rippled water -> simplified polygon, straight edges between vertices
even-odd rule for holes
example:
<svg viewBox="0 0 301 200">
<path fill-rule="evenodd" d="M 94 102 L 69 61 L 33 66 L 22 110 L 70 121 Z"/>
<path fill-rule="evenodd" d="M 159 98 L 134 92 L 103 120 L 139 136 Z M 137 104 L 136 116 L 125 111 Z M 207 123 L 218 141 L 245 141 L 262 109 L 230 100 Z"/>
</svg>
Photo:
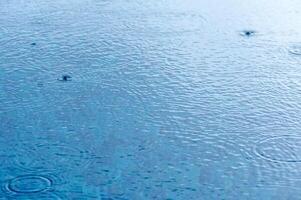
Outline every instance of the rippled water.
<svg viewBox="0 0 301 200">
<path fill-rule="evenodd" d="M 47 0 L 43 1 L 23 0 L 1 0 L 0 5 L 0 183 L 0 199 L 78 199 L 83 200 L 96 199 L 137 200 L 146 199 L 169 200 L 187 199 L 206 200 L 235 200 L 239 199 L 260 200 L 296 200 L 301 198 L 301 32 L 301 3 L 296 0 L 212 1 L 182 0 L 134 1 L 108 0 Z"/>
</svg>

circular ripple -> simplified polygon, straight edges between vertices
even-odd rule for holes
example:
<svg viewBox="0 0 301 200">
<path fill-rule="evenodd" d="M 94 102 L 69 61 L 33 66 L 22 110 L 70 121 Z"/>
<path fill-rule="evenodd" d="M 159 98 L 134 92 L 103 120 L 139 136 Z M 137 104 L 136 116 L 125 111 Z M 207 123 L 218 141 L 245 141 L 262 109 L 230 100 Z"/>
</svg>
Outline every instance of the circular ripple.
<svg viewBox="0 0 301 200">
<path fill-rule="evenodd" d="M 301 45 L 297 45 L 289 47 L 288 52 L 289 50 L 289 53 L 296 55 L 301 56 Z"/>
<path fill-rule="evenodd" d="M 281 162 L 301 162 L 301 137 L 295 136 L 283 136 L 279 137 L 275 137 L 266 139 L 258 142 L 254 149 L 255 153 L 259 156 L 267 160 Z"/>
<path fill-rule="evenodd" d="M 23 175 L 25 176 L 20 176 L 13 179 L 9 180 L 5 186 L 5 190 L 9 192 L 18 193 L 24 193 L 22 194 L 29 193 L 36 193 L 45 191 L 52 187 L 52 180 L 46 177 L 37 175 Z"/>
</svg>

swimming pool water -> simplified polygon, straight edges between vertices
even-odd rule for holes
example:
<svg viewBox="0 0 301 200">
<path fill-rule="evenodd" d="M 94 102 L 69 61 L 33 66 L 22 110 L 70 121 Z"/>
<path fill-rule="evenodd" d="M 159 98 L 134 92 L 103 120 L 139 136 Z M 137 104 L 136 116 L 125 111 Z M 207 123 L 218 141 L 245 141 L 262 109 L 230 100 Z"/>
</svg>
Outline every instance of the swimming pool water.
<svg viewBox="0 0 301 200">
<path fill-rule="evenodd" d="M 26 0 L 1 0 L 0 6 L 0 199 L 64 199 L 87 200 L 93 199 L 140 200 L 236 200 L 240 199 L 257 200 L 294 200 L 301 199 L 301 39 L 301 3 L 296 0 L 250 0 L 246 1 L 232 0 L 221 1 L 213 0 L 149 0 L 46 0 L 42 1 Z"/>
</svg>

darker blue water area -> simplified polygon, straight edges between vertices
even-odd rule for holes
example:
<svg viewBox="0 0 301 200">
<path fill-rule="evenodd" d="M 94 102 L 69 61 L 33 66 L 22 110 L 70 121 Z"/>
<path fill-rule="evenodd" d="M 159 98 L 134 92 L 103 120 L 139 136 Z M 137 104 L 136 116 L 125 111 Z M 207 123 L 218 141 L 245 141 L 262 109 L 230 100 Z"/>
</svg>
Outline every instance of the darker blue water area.
<svg viewBox="0 0 301 200">
<path fill-rule="evenodd" d="M 57 200 L 61 199 L 88 200 L 240 200 L 301 200 L 301 39 L 300 1 L 294 0 L 265 1 L 169 0 L 132 1 L 110 0 L 46 0 L 42 1 L 0 0 L 0 200 Z"/>
</svg>

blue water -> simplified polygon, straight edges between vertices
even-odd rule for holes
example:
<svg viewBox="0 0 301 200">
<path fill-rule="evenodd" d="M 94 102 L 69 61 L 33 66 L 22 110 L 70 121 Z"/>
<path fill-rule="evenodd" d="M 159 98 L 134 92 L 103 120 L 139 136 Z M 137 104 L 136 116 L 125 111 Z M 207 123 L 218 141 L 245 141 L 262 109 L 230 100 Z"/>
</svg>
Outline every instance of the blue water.
<svg viewBox="0 0 301 200">
<path fill-rule="evenodd" d="M 0 199 L 17 200 L 71 199 L 78 200 L 238 200 L 301 200 L 301 6 L 300 0 L 227 0 L 223 1 L 213 0 L 46 0 L 0 0 Z M 64 80 L 63 75 L 70 76 Z"/>
</svg>

